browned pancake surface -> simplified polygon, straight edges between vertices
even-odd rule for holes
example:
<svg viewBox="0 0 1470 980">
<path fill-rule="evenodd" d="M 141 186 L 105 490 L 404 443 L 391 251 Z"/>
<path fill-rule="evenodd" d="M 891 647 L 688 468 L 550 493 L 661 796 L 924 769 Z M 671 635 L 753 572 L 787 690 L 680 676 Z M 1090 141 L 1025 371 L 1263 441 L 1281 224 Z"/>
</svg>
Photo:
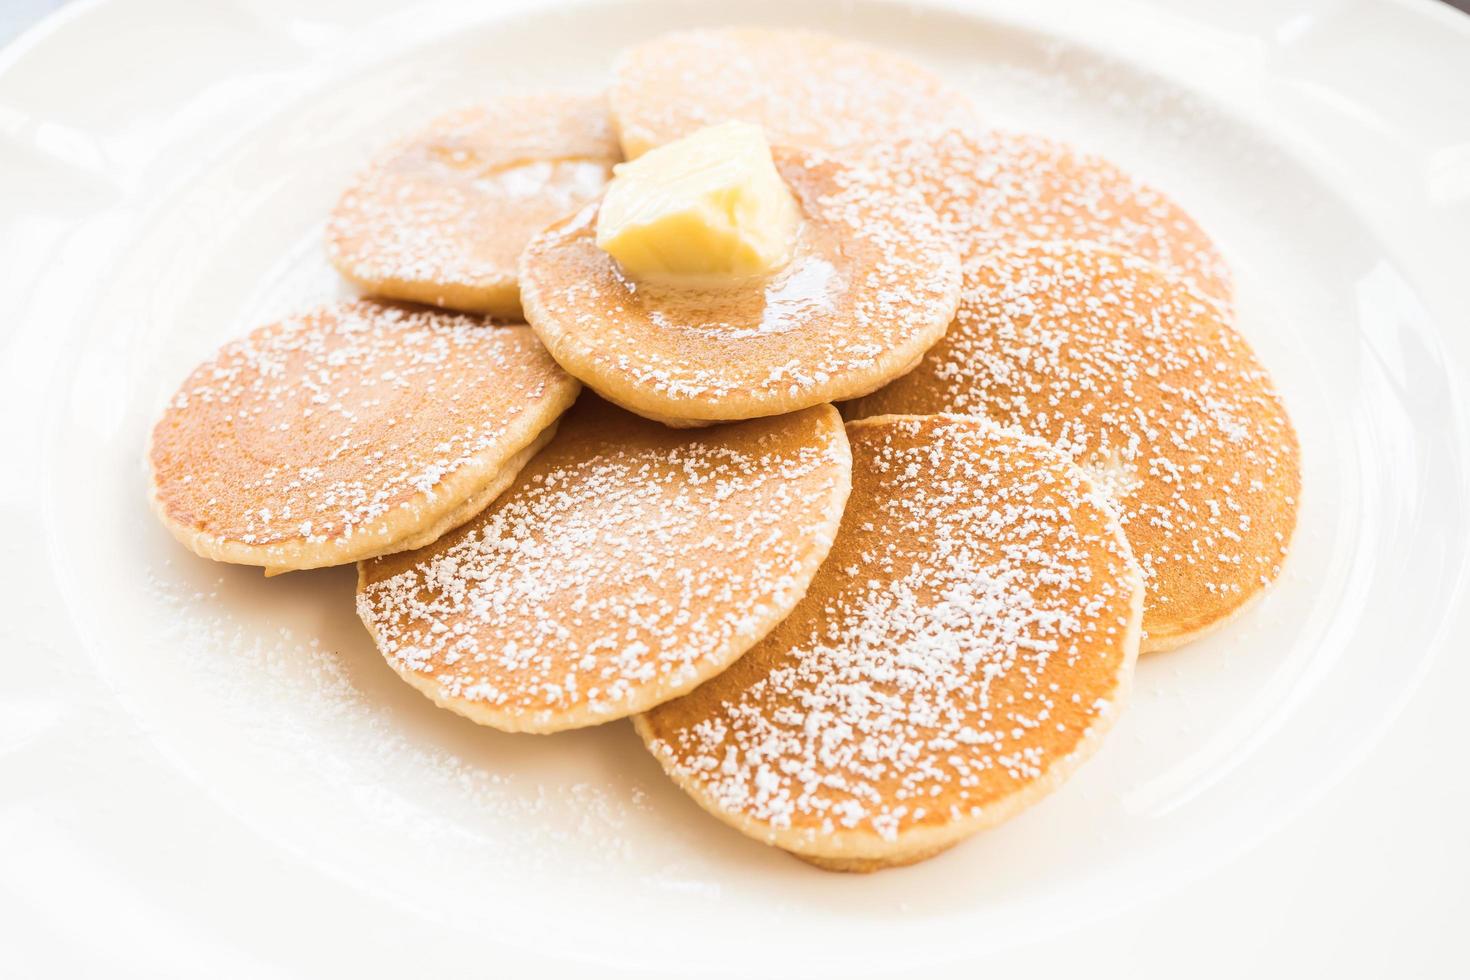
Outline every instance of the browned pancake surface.
<svg viewBox="0 0 1470 980">
<path fill-rule="evenodd" d="M 594 398 L 586 398 L 566 416 L 555 439 L 521 473 L 512 488 L 472 522 L 427 548 L 363 564 L 357 608 L 384 655 L 402 676 L 443 706 L 505 731 L 551 731 L 605 722 L 652 706 L 717 673 L 780 620 L 800 598 L 831 543 L 850 484 L 850 457 L 840 417 L 830 405 L 791 415 L 699 430 L 674 430 L 625 412 Z"/>
<path fill-rule="evenodd" d="M 1296 523 L 1301 468 L 1296 435 L 1271 380 L 1246 341 L 1226 324 L 1219 309 L 1183 282 L 1140 260 L 1107 250 L 1060 245 L 1033 245 L 992 254 L 967 268 L 965 293 L 956 322 L 917 369 L 882 390 L 844 408 L 850 418 L 889 413 L 959 412 L 982 415 L 1038 435 L 1066 451 L 1116 496 L 1130 541 L 1148 578 L 1144 650 L 1174 647 L 1228 618 L 1278 574 Z"/>
<path fill-rule="evenodd" d="M 150 449 L 155 507 L 176 535 L 205 557 L 284 569 L 343 563 L 385 551 L 448 516 L 482 490 L 574 400 L 579 385 L 558 368 L 526 327 L 490 327 L 475 318 L 360 300 L 331 306 L 261 328 L 221 349 L 184 382 L 155 427 Z"/>
<path fill-rule="evenodd" d="M 901 189 L 880 176 L 813 152 L 778 148 L 773 152 L 779 172 L 794 194 L 804 216 L 794 259 L 776 276 L 709 289 L 630 282 L 595 240 L 596 204 L 554 226 L 531 242 L 522 260 L 522 289 L 527 318 L 555 358 L 569 371 L 618 404 L 653 418 L 705 422 L 776 414 L 866 393 L 908 369 L 942 334 L 954 312 L 959 282 L 956 249 L 914 191 Z"/>
<path fill-rule="evenodd" d="M 1232 276 L 1222 256 L 1197 222 L 1161 192 L 1133 178 L 1102 157 L 1077 151 L 1062 143 L 1032 134 L 997 131 L 954 130 L 890 146 L 884 151 L 888 165 L 919 189 L 960 245 L 967 260 L 988 252 L 1032 241 L 1076 241 L 1108 246 L 1150 260 L 1193 281 L 1202 292 L 1229 307 L 1233 298 Z"/>
<path fill-rule="evenodd" d="M 1141 578 L 1109 505 L 1078 469 L 1039 441 L 1009 433 L 973 417 L 887 417 L 849 424 L 854 486 L 836 543 L 800 606 L 726 673 L 638 718 L 639 730 L 660 762 L 703 806 L 744 832 L 830 867 L 868 868 L 919 859 L 1007 815 L 1053 786 L 1083 757 L 1119 707 L 1137 650 Z"/>
<path fill-rule="evenodd" d="M 532 235 L 598 196 L 622 154 L 611 130 L 603 96 L 552 92 L 509 93 L 492 102 L 443 115 L 372 162 L 343 194 L 328 221 L 328 255 L 344 275 L 374 294 L 515 319 L 520 317 L 515 263 Z"/>
<path fill-rule="evenodd" d="M 708 125 L 734 120 L 763 125 L 771 142 L 864 158 L 874 146 L 931 126 L 973 126 L 977 114 L 967 98 L 931 72 L 895 54 L 864 44 L 814 32 L 742 28 L 676 31 L 624 50 L 615 62 L 609 101 L 625 151 L 630 158 Z"/>
</svg>

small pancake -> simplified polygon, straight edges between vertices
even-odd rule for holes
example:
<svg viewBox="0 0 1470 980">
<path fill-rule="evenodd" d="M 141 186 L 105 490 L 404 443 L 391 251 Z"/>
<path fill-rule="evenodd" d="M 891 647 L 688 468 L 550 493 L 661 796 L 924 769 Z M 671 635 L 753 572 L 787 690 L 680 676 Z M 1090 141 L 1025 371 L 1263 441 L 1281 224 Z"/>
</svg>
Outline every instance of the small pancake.
<svg viewBox="0 0 1470 980">
<path fill-rule="evenodd" d="M 1144 651 L 1175 648 L 1222 623 L 1277 576 L 1296 524 L 1301 469 L 1296 434 L 1271 380 L 1246 341 L 1228 326 L 1220 309 L 1183 281 L 1140 259 L 1098 247 L 1034 244 L 993 253 L 967 268 L 965 297 L 948 334 L 914 371 L 875 394 L 844 407 L 850 418 L 891 413 L 955 412 L 982 415 L 1037 435 L 1066 451 L 1116 496 L 1132 547 L 1147 575 Z"/>
<path fill-rule="evenodd" d="M 222 348 L 183 383 L 153 430 L 149 453 L 155 511 L 179 540 L 202 557 L 284 571 L 340 564 L 425 544 L 471 516 L 504 488 L 577 395 L 579 384 L 559 369 L 525 326 L 492 327 L 475 318 L 365 300 L 334 305 L 263 327 Z"/>
<path fill-rule="evenodd" d="M 888 416 L 848 424 L 854 469 L 852 494 L 832 551 L 794 613 L 728 670 L 688 694 L 634 719 L 637 729 L 664 768 L 701 806 L 741 832 L 831 870 L 869 871 L 924 859 L 985 827 L 999 823 L 1060 784 L 1095 748 L 1126 697 L 1138 648 L 1143 589 L 1141 575 L 1110 504 L 1079 468 L 1042 443 L 976 418 Z"/>
<path fill-rule="evenodd" d="M 361 564 L 357 611 L 386 659 L 402 677 L 440 705 L 485 725 L 509 731 L 549 732 L 609 722 L 677 696 L 724 669 L 784 617 L 800 599 L 832 543 L 850 486 L 851 460 L 841 419 L 832 406 L 818 406 L 794 415 L 682 432 L 640 418 L 586 396 L 567 416 L 555 439 L 521 472 L 513 487 L 469 524 L 425 549 Z"/>
<path fill-rule="evenodd" d="M 776 148 L 772 157 L 803 213 L 793 259 L 776 275 L 709 289 L 630 282 L 595 240 L 597 203 L 548 229 L 529 244 L 520 267 L 527 320 L 561 365 L 607 398 L 648 418 L 694 424 L 778 414 L 868 393 L 907 370 L 943 335 L 957 304 L 959 279 L 956 249 L 917 195 L 874 173 L 811 151 Z"/>
<path fill-rule="evenodd" d="M 771 143 L 819 150 L 860 160 L 870 157 L 873 147 L 931 127 L 974 126 L 978 117 L 968 98 L 931 72 L 895 54 L 868 45 L 820 33 L 748 28 L 673 31 L 624 50 L 615 61 L 609 103 L 625 154 L 631 159 L 654 147 L 688 135 L 704 126 L 735 120 L 762 125 Z"/>
<path fill-rule="evenodd" d="M 599 195 L 621 155 L 601 96 L 550 91 L 507 95 L 493 102 L 442 115 L 413 136 L 390 148 L 358 175 L 334 208 L 327 227 L 328 256 L 344 276 L 374 295 L 516 320 L 521 317 L 515 265 L 522 249 L 535 233 Z"/>
<path fill-rule="evenodd" d="M 886 148 L 886 164 L 918 188 L 960 245 L 966 261 L 988 252 L 1030 241 L 1077 241 L 1108 246 L 1139 256 L 1192 280 L 1201 291 L 1229 308 L 1234 300 L 1230 269 L 1204 230 L 1169 198 L 1098 156 L 1081 153 L 1062 143 L 1032 134 L 997 131 L 952 130 Z"/>
</svg>

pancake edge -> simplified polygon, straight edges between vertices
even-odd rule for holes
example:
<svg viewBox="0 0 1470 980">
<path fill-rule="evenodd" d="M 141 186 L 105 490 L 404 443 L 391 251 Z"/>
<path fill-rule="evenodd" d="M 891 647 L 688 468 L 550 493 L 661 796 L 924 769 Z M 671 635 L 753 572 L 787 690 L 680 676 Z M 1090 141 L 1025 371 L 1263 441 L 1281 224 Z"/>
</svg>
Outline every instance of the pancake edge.
<svg viewBox="0 0 1470 980">
<path fill-rule="evenodd" d="M 523 322 L 519 286 L 514 270 L 476 282 L 438 282 L 409 279 L 393 276 L 382 277 L 365 275 L 353 264 L 342 258 L 335 247 L 328 247 L 328 257 L 336 271 L 370 298 L 417 303 L 455 312 L 487 316 L 498 320 Z"/>
</svg>

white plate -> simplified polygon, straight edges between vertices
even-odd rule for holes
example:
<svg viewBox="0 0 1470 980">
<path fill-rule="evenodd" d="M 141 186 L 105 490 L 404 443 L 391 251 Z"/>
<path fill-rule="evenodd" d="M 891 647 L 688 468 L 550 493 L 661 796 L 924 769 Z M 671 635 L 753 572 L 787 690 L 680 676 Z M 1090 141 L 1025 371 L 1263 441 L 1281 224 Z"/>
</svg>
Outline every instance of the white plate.
<svg viewBox="0 0 1470 980">
<path fill-rule="evenodd" d="M 1464 909 L 1466 791 L 1455 769 L 1465 738 L 1450 721 L 1391 723 L 1407 703 L 1442 720 L 1464 711 L 1470 439 L 1464 397 L 1470 262 L 1470 21 L 1441 7 L 1312 2 L 1173 7 L 1059 2 L 971 9 L 834 3 L 583 5 L 139 0 L 75 5 L 0 55 L 0 193 L 6 468 L 0 489 L 10 559 L 0 573 L 6 670 L 0 686 L 0 975 L 99 970 L 165 975 L 489 973 L 586 965 L 641 975 L 889 975 L 922 967 L 1097 966 L 1126 954 L 1135 974 L 1270 960 L 1366 969 L 1376 962 L 1447 967 L 1448 931 L 1397 943 Z M 1056 134 L 1104 152 L 1175 195 L 1217 237 L 1237 271 L 1242 326 L 1280 382 L 1304 443 L 1305 489 L 1298 541 L 1279 587 L 1220 637 L 1140 664 L 1137 698 L 1099 756 L 1058 793 L 1013 821 L 931 862 L 866 878 L 823 874 L 722 828 L 673 790 L 625 724 L 549 738 L 500 735 L 435 709 L 384 666 L 352 612 L 350 569 L 275 578 L 191 557 L 148 514 L 141 454 L 151 416 L 195 361 L 262 318 L 345 292 L 321 259 L 321 221 L 337 190 L 367 152 L 424 113 L 526 82 L 597 83 L 617 47 L 674 25 L 794 20 L 908 50 L 971 89 L 996 122 Z M 1240 927 L 1251 932 L 1202 961 L 1194 945 Z M 1414 791 L 1403 827 L 1387 822 L 1384 799 Z M 1333 923 L 1359 912 L 1380 924 L 1378 937 Z M 1361 834 L 1393 837 L 1381 861 L 1365 854 Z M 1350 884 L 1378 901 L 1344 902 Z"/>
</svg>

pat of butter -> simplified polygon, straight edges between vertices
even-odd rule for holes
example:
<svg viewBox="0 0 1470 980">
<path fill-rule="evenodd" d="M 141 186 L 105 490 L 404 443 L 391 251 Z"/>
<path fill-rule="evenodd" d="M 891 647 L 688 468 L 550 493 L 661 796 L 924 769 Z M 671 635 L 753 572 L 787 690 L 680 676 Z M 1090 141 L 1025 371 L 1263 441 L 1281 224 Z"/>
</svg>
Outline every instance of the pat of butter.
<svg viewBox="0 0 1470 980">
<path fill-rule="evenodd" d="M 705 128 L 618 165 L 603 197 L 596 227 L 596 244 L 618 261 L 625 274 L 635 280 L 704 282 L 769 274 L 789 262 L 801 217 L 795 201 L 776 169 L 762 128 L 748 123 L 732 122 Z"/>
</svg>

